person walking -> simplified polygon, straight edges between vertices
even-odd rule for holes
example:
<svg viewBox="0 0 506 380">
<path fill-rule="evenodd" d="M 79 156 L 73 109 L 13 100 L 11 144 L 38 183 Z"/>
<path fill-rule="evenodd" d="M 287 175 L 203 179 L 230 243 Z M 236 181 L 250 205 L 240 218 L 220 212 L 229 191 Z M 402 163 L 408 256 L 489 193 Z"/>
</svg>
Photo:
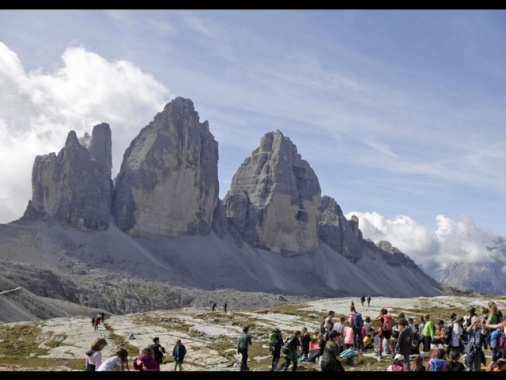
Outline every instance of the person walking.
<svg viewBox="0 0 506 380">
<path fill-rule="evenodd" d="M 363 294 L 360 299 L 362 307 L 364 306 L 365 298 L 365 297 Z"/>
<path fill-rule="evenodd" d="M 277 367 L 280 358 L 281 352 L 281 348 L 283 343 L 283 339 L 282 334 L 280 329 L 276 327 L 271 332 L 269 335 L 269 348 L 272 355 L 271 370 L 269 371 L 275 371 Z"/>
<path fill-rule="evenodd" d="M 104 338 L 96 338 L 93 342 L 90 350 L 86 352 L 85 371 L 95 371 L 102 363 L 102 351 L 107 345 L 107 340 Z"/>
<path fill-rule="evenodd" d="M 367 298 L 367 306 L 369 307 L 370 306 L 371 298 L 369 295 Z"/>
<path fill-rule="evenodd" d="M 153 356 L 158 365 L 161 366 L 162 364 L 164 355 L 166 352 L 165 347 L 161 346 L 159 337 L 154 337 L 153 339 L 153 343 L 151 346 L 151 348 L 153 352 Z"/>
<path fill-rule="evenodd" d="M 297 370 L 298 359 L 300 354 L 300 342 L 301 330 L 295 330 L 292 335 L 283 349 L 283 355 L 285 362 L 282 368 L 282 372 L 286 372 L 292 363 L 292 370 L 293 372 Z"/>
<path fill-rule="evenodd" d="M 227 313 L 227 309 L 228 305 L 226 301 L 224 304 L 224 312 Z"/>
<path fill-rule="evenodd" d="M 214 302 L 212 305 L 212 312 L 215 312 L 215 310 L 217 306 L 218 305 Z"/>
<path fill-rule="evenodd" d="M 184 344 L 182 344 L 181 339 L 178 339 L 173 349 L 172 355 L 174 359 L 174 367 L 173 371 L 175 371 L 179 366 L 179 370 L 182 371 L 183 369 L 182 365 L 186 354 L 187 353 L 186 348 Z"/>
<path fill-rule="evenodd" d="M 241 363 L 240 367 L 240 371 L 248 371 L 249 369 L 248 364 L 247 366 L 248 356 L 248 350 L 250 345 L 252 345 L 252 338 L 250 334 L 249 335 L 250 326 L 244 326 L 242 331 L 244 332 L 242 333 L 238 339 L 238 353 L 242 355 Z"/>
</svg>

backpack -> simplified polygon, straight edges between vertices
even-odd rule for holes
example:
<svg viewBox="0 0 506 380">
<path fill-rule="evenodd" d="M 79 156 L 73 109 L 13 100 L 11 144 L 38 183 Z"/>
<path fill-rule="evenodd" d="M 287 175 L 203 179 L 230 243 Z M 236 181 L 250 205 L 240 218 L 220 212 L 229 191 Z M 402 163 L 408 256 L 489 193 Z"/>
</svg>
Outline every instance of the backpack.
<svg viewBox="0 0 506 380">
<path fill-rule="evenodd" d="M 278 337 L 277 333 L 272 332 L 272 333 L 269 334 L 269 345 L 272 351 L 273 350 L 274 350 L 280 346 L 281 342 L 280 343 Z"/>
<path fill-rule="evenodd" d="M 291 347 L 290 347 L 292 342 L 292 338 L 290 337 L 291 338 L 287 338 L 283 345 L 282 349 L 282 353 L 286 355 L 288 355 L 291 351 Z"/>
<path fill-rule="evenodd" d="M 451 342 L 453 329 L 453 325 L 449 326 L 445 326 L 443 329 L 444 339 L 445 344 L 450 344 Z"/>
<path fill-rule="evenodd" d="M 356 312 L 354 316 L 354 321 L 353 326 L 360 329 L 362 328 L 364 323 L 362 317 L 361 313 Z"/>
<path fill-rule="evenodd" d="M 444 363 L 447 362 L 443 359 L 435 358 L 431 360 L 430 367 L 430 371 L 444 371 Z"/>
<path fill-rule="evenodd" d="M 496 329 L 491 333 L 490 338 L 490 348 L 497 351 L 502 352 L 505 344 L 504 339 L 505 338 L 504 334 L 500 329 Z"/>
<path fill-rule="evenodd" d="M 389 314 L 384 314 L 383 317 L 383 325 L 382 327 L 383 331 L 392 331 L 393 325 L 393 317 Z"/>
</svg>

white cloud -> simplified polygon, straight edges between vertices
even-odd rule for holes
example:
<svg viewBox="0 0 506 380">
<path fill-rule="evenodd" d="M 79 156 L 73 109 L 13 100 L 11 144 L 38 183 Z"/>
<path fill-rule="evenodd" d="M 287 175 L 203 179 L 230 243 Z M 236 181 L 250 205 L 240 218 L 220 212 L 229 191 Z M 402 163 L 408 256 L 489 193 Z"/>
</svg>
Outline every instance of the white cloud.
<svg viewBox="0 0 506 380">
<path fill-rule="evenodd" d="M 359 218 L 359 227 L 365 239 L 370 239 L 376 243 L 382 240 L 388 241 L 412 259 L 419 265 L 426 267 L 436 264 L 447 264 L 461 262 L 491 261 L 485 248 L 493 245 L 493 241 L 498 237 L 494 233 L 477 227 L 473 221 L 464 214 L 454 221 L 442 215 L 436 217 L 437 228 L 433 231 L 418 223 L 408 216 L 402 215 L 396 216 L 392 219 L 387 219 L 376 212 L 350 212 L 345 215 L 348 220 L 353 214 Z"/>
<path fill-rule="evenodd" d="M 81 48 L 68 48 L 62 55 L 63 66 L 50 74 L 43 74 L 38 70 L 26 73 L 16 55 L 4 44 L 0 42 L 0 82 L 2 89 L 0 93 L 0 170 L 3 184 L 0 188 L 0 223 L 9 222 L 21 216 L 31 195 L 31 170 L 35 156 L 59 151 L 63 146 L 69 130 L 75 130 L 79 138 L 86 132 L 91 132 L 94 125 L 103 122 L 110 124 L 113 137 L 113 172 L 117 174 L 124 151 L 133 139 L 154 115 L 162 110 L 169 94 L 166 88 L 149 75 L 145 74 L 130 62 L 122 61 L 109 62 L 96 54 Z"/>
</svg>

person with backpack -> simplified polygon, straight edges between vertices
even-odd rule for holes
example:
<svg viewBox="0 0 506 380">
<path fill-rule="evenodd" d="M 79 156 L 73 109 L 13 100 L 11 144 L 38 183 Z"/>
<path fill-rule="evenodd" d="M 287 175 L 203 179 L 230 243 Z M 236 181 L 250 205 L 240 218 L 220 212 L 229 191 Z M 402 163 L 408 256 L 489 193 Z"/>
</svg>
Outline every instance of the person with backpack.
<svg viewBox="0 0 506 380">
<path fill-rule="evenodd" d="M 449 365 L 448 361 L 446 359 L 446 353 L 445 349 L 441 348 L 437 350 L 437 352 L 436 356 L 428 361 L 428 370 L 432 372 L 447 371 L 448 371 L 448 367 Z"/>
<path fill-rule="evenodd" d="M 506 321 L 492 325 L 487 324 L 487 329 L 492 330 L 490 334 L 490 339 L 491 359 L 493 363 L 500 358 L 506 358 L 506 350 L 504 349 L 506 344 Z"/>
<path fill-rule="evenodd" d="M 164 347 L 162 346 L 161 346 L 159 337 L 154 337 L 152 341 L 153 341 L 153 344 L 151 344 L 151 348 L 153 352 L 153 356 L 155 360 L 158 363 L 159 367 L 161 365 L 163 361 L 163 357 L 166 352 Z"/>
<path fill-rule="evenodd" d="M 248 358 L 248 350 L 250 345 L 252 345 L 252 338 L 249 332 L 250 326 L 244 326 L 242 331 L 244 332 L 239 336 L 238 341 L 238 345 L 237 352 L 242 355 L 242 358 L 240 367 L 240 371 L 248 371 L 249 369 L 247 364 Z"/>
<path fill-rule="evenodd" d="M 373 321 L 380 321 L 380 328 L 378 331 L 380 335 L 380 343 L 379 352 L 380 358 L 382 358 L 382 354 L 384 351 L 392 353 L 394 352 L 394 348 L 392 346 L 391 341 L 393 325 L 393 319 L 392 315 L 388 314 L 388 309 L 382 308 L 379 315 Z M 384 348 L 384 343 L 387 345 Z"/>
<path fill-rule="evenodd" d="M 272 355 L 271 371 L 275 371 L 277 367 L 280 358 L 283 339 L 282 334 L 280 329 L 276 327 L 271 332 L 268 337 L 269 341 L 269 348 Z"/>
<path fill-rule="evenodd" d="M 353 330 L 353 340 L 354 342 L 353 347 L 357 350 L 363 351 L 363 341 L 362 330 L 364 323 L 361 313 L 357 312 L 355 307 L 351 305 L 350 310 L 350 314 L 348 320 Z"/>
<path fill-rule="evenodd" d="M 465 364 L 467 368 L 467 371 L 481 371 L 482 355 L 484 356 L 483 347 L 483 343 L 484 337 L 487 333 L 486 330 L 486 326 L 482 326 L 487 323 L 483 321 L 475 315 L 472 317 L 470 326 L 466 329 L 468 338 L 467 343 L 465 346 L 465 351 L 466 355 L 465 360 Z"/>
<path fill-rule="evenodd" d="M 282 372 L 286 372 L 292 363 L 292 371 L 296 372 L 297 368 L 298 360 L 300 353 L 300 342 L 301 330 L 295 330 L 290 338 L 288 338 L 284 344 L 282 349 L 283 355 L 285 362 L 282 368 Z"/>
<path fill-rule="evenodd" d="M 412 331 L 407 320 L 402 318 L 399 322 L 400 329 L 398 338 L 396 344 L 395 348 L 395 352 L 404 356 L 404 365 L 409 372 L 410 364 L 410 357 L 412 346 Z"/>
</svg>

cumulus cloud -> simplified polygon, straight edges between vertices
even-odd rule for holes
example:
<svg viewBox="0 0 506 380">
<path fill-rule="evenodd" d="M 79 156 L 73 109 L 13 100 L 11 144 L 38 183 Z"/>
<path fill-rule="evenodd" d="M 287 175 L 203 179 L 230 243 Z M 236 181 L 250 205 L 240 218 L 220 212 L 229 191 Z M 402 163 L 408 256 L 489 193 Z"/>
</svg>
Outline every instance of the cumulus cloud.
<svg viewBox="0 0 506 380">
<path fill-rule="evenodd" d="M 68 132 L 73 129 L 79 137 L 92 130 L 94 125 L 104 122 L 111 126 L 113 141 L 113 174 L 117 173 L 123 153 L 135 136 L 163 107 L 169 100 L 169 91 L 163 85 L 131 63 L 123 60 L 109 62 L 98 55 L 81 47 L 67 48 L 61 56 L 62 66 L 49 74 L 43 73 L 41 69 L 26 73 L 16 54 L 0 42 L 0 140 L 0 170 L 2 177 L 0 188 L 0 223 L 7 223 L 21 216 L 31 196 L 31 171 L 35 156 L 59 151 L 63 146 Z"/>
<path fill-rule="evenodd" d="M 399 215 L 390 220 L 375 212 L 350 212 L 345 215 L 348 220 L 353 214 L 359 218 L 359 226 L 364 238 L 372 240 L 376 243 L 382 240 L 387 241 L 407 255 L 423 268 L 431 267 L 437 264 L 447 264 L 461 262 L 474 262 L 486 260 L 491 260 L 487 253 L 486 248 L 494 245 L 494 241 L 498 236 L 487 230 L 478 228 L 472 220 L 465 215 L 461 215 L 458 220 L 452 220 L 442 215 L 435 216 L 437 228 L 433 231 L 425 226 L 421 225 L 408 216 Z"/>
</svg>

